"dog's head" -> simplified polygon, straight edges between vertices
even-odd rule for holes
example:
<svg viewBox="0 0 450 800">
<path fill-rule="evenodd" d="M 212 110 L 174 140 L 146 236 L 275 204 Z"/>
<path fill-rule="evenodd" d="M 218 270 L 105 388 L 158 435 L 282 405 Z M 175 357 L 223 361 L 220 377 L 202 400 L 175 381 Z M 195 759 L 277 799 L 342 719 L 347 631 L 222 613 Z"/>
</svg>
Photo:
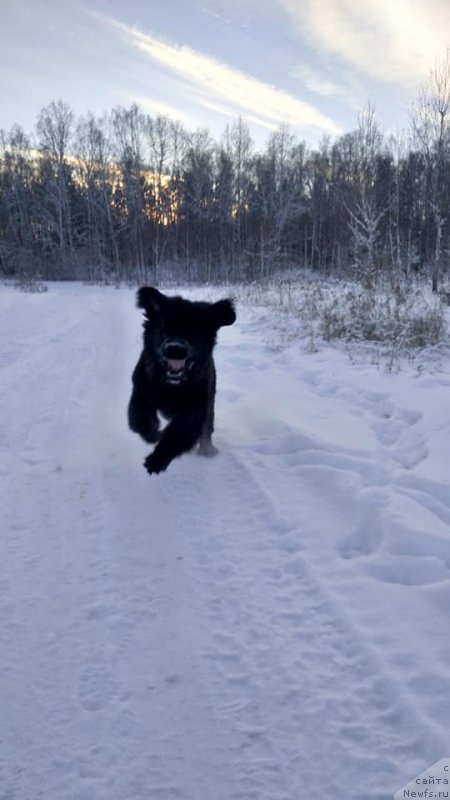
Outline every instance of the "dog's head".
<svg viewBox="0 0 450 800">
<path fill-rule="evenodd" d="M 156 358 L 162 370 L 166 382 L 175 385 L 197 380 L 207 373 L 210 358 L 216 341 L 217 332 L 220 327 L 235 323 L 236 316 L 232 299 L 224 299 L 214 303 L 189 301 L 178 296 L 170 298 L 152 287 L 141 287 L 137 294 L 137 306 L 144 309 L 146 320 L 144 326 L 144 348 Z"/>
</svg>

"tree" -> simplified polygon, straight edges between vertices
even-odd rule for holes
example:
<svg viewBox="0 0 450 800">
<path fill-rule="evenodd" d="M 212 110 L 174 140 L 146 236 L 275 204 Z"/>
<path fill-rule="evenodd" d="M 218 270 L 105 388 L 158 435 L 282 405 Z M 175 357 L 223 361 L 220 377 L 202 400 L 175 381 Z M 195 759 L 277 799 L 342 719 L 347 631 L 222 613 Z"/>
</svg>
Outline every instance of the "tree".
<svg viewBox="0 0 450 800">
<path fill-rule="evenodd" d="M 46 198 L 46 207 L 49 212 L 49 222 L 54 228 L 57 238 L 61 265 L 63 266 L 67 249 L 71 255 L 73 247 L 72 234 L 72 224 L 70 204 L 70 192 L 71 168 L 67 159 L 69 144 L 71 139 L 73 126 L 73 114 L 68 105 L 61 100 L 57 100 L 42 108 L 39 114 L 36 127 L 39 145 L 43 158 L 42 168 L 43 188 Z"/>
<path fill-rule="evenodd" d="M 176 149 L 179 142 L 180 129 L 178 124 L 173 122 L 169 117 L 160 115 L 154 119 L 146 116 L 145 129 L 149 150 L 149 173 L 146 182 L 146 203 L 151 224 L 151 230 L 150 245 L 153 257 L 153 266 L 156 284 L 158 281 L 158 272 L 169 242 L 170 228 L 173 221 L 173 208 L 175 204 L 174 188 L 171 182 L 171 178 L 177 157 Z"/>
<path fill-rule="evenodd" d="M 212 229 L 211 224 L 214 218 L 214 175 L 213 171 L 214 159 L 214 144 L 207 130 L 198 130 L 192 136 L 189 149 L 186 154 L 183 176 L 184 193 L 182 211 L 185 233 L 185 251 L 186 263 L 189 274 L 194 263 L 196 267 L 196 279 L 203 278 L 209 281 L 212 275 L 213 252 Z"/>
<path fill-rule="evenodd" d="M 268 265 L 285 264 L 290 255 L 291 248 L 290 243 L 298 241 L 298 228 L 297 223 L 306 206 L 305 201 L 305 146 L 298 143 L 287 125 L 281 125 L 269 138 L 265 153 L 255 159 L 255 185 L 253 204 L 258 222 L 258 244 L 254 246 L 259 252 L 260 267 L 259 272 L 262 277 L 267 273 Z"/>
<path fill-rule="evenodd" d="M 76 220 L 76 244 L 87 262 L 88 275 L 90 279 L 101 276 L 105 278 L 105 270 L 114 270 L 116 279 L 120 280 L 120 263 L 118 243 L 118 226 L 115 219 L 112 197 L 112 186 L 114 171 L 111 155 L 111 145 L 108 139 L 106 118 L 97 119 L 90 113 L 86 118 L 81 118 L 77 126 L 74 144 L 75 163 L 74 168 L 77 179 L 78 214 Z"/>
<path fill-rule="evenodd" d="M 140 282 L 146 282 L 147 266 L 147 254 L 144 242 L 146 224 L 143 169 L 144 165 L 144 141 L 145 119 L 138 106 L 134 104 L 129 108 L 117 107 L 113 109 L 111 117 L 113 140 L 113 152 L 120 169 L 120 180 L 117 182 L 113 196 L 113 202 L 119 216 L 122 248 L 121 259 L 126 262 L 129 273 L 136 272 Z"/>
<path fill-rule="evenodd" d="M 358 128 L 355 135 L 356 147 L 356 158 L 355 189 L 353 201 L 348 208 L 350 229 L 353 245 L 354 268 L 357 275 L 367 286 L 372 286 L 377 275 L 382 266 L 382 249 L 380 233 L 380 224 L 388 210 L 389 205 L 388 198 L 382 198 L 377 191 L 377 175 L 381 157 L 381 150 L 383 143 L 383 136 L 372 106 L 369 102 L 365 113 L 360 115 Z"/>
<path fill-rule="evenodd" d="M 434 292 L 438 291 L 442 268 L 443 244 L 444 236 L 448 241 L 449 223 L 447 212 L 449 200 L 450 158 L 450 52 L 447 48 L 446 54 L 437 59 L 426 83 L 421 90 L 415 108 L 412 122 L 414 138 L 419 148 L 426 158 L 428 171 L 426 191 L 426 201 L 428 218 L 433 221 L 434 247 L 432 273 L 432 288 Z"/>
<path fill-rule="evenodd" d="M 9 133 L 0 130 L 1 161 L 0 178 L 0 193 L 1 197 L 0 214 L 0 263 L 7 275 L 15 266 L 17 276 L 22 279 L 31 272 L 36 261 L 33 250 L 31 221 L 32 217 L 32 196 L 30 191 L 33 175 L 33 166 L 30 156 L 30 141 L 20 126 L 15 125 Z"/>
</svg>

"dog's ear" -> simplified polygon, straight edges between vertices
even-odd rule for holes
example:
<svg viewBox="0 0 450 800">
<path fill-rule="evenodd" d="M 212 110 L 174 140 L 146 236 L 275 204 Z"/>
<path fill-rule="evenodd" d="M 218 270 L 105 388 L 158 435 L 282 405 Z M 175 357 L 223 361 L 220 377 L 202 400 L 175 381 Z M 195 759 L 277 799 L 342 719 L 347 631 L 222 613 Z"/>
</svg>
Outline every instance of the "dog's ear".
<svg viewBox="0 0 450 800">
<path fill-rule="evenodd" d="M 137 307 L 144 309 L 147 315 L 160 312 L 165 296 L 155 288 L 146 286 L 140 288 L 137 293 L 136 303 Z"/>
<path fill-rule="evenodd" d="M 217 329 L 223 326 L 232 325 L 236 319 L 236 315 L 233 300 L 229 298 L 223 299 L 213 304 L 211 309 L 213 321 L 216 328 Z"/>
</svg>

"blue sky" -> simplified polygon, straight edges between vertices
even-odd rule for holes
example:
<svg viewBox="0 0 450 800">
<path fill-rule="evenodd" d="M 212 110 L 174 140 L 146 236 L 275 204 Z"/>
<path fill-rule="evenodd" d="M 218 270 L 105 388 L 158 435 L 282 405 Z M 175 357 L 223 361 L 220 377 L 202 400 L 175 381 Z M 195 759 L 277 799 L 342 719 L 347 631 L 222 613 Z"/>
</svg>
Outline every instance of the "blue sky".
<svg viewBox="0 0 450 800">
<path fill-rule="evenodd" d="M 60 97 L 68 102 L 77 114 L 101 113 L 115 106 L 137 102 L 150 114 L 164 113 L 182 120 L 189 128 L 208 127 L 216 137 L 239 115 L 247 121 L 257 145 L 282 122 L 287 122 L 299 136 L 314 145 L 326 134 L 333 136 L 356 127 L 358 114 L 371 101 L 384 128 L 396 133 L 407 128 L 411 103 L 433 64 L 450 43 L 450 0 L 89 0 L 0 0 L 1 18 L 0 43 L 0 127 L 7 128 L 17 121 L 31 132 L 40 107 Z"/>
</svg>

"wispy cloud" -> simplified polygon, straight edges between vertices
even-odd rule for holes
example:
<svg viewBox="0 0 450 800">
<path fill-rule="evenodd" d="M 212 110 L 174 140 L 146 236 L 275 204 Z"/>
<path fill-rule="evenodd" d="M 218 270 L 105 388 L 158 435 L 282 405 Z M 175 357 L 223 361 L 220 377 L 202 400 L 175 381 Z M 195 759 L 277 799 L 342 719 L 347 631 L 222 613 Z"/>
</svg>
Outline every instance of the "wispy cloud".
<svg viewBox="0 0 450 800">
<path fill-rule="evenodd" d="M 102 19 L 110 26 L 130 45 L 143 53 L 154 62 L 168 70 L 172 77 L 175 76 L 196 93 L 197 102 L 206 108 L 215 106 L 222 112 L 235 117 L 237 113 L 265 127 L 272 127 L 284 122 L 300 128 L 311 128 L 330 133 L 340 133 L 340 129 L 336 123 L 312 105 L 282 90 L 270 85 L 191 48 L 170 43 L 122 22 L 108 17 Z"/>
<path fill-rule="evenodd" d="M 322 97 L 340 97 L 348 94 L 348 85 L 331 79 L 327 77 L 326 73 L 312 68 L 308 65 L 304 63 L 300 63 L 295 68 L 291 70 L 291 75 L 301 81 L 308 90 Z"/>
<path fill-rule="evenodd" d="M 324 97 L 335 97 L 345 95 L 346 91 L 344 87 L 319 75 L 307 67 L 304 68 L 298 67 L 292 74 L 302 80 L 307 88 L 314 93 Z"/>
<path fill-rule="evenodd" d="M 444 51 L 448 41 L 448 32 L 450 28 L 450 3 L 445 0 L 363 0 L 303 0 L 278 0 L 298 27 L 302 37 L 306 37 L 323 53 L 333 55 L 372 79 L 402 86 L 408 86 L 425 78 L 436 57 Z"/>
<path fill-rule="evenodd" d="M 368 91 L 366 82 L 360 79 L 350 67 L 344 66 L 340 69 L 335 69 L 333 74 L 329 64 L 325 64 L 323 59 L 313 67 L 306 63 L 300 62 L 294 68 L 290 70 L 290 74 L 304 87 L 319 98 L 326 100 L 335 100 L 353 112 L 358 111 L 367 103 Z"/>
<path fill-rule="evenodd" d="M 162 101 L 142 95 L 136 95 L 131 98 L 131 102 L 138 104 L 143 109 L 153 114 L 157 114 L 170 117 L 179 121 L 187 125 L 192 125 L 192 119 L 185 113 L 182 110 Z"/>
</svg>

